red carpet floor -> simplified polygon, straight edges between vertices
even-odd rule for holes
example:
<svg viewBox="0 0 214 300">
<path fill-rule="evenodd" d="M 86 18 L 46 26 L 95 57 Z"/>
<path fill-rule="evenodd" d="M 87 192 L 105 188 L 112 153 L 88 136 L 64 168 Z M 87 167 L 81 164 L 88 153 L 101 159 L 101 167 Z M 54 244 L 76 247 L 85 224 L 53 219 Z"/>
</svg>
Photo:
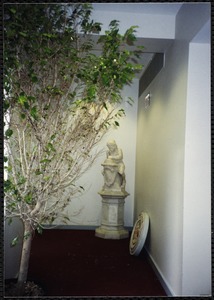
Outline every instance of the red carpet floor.
<svg viewBox="0 0 214 300">
<path fill-rule="evenodd" d="M 117 240 L 108 240 L 95 237 L 95 232 L 88 230 L 60 230 L 52 229 L 43 231 L 42 235 L 36 234 L 32 245 L 28 279 L 40 284 L 43 288 L 46 296 L 138 296 L 166 296 L 166 295 L 151 266 L 147 259 L 147 254 L 143 251 L 137 257 L 129 255 L 129 239 Z"/>
</svg>

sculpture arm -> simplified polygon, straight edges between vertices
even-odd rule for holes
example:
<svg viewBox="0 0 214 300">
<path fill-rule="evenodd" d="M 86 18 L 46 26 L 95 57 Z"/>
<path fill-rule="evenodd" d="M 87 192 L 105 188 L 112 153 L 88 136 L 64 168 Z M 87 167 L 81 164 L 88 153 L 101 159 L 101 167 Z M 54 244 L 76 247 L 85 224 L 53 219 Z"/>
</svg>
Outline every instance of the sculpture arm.
<svg viewBox="0 0 214 300">
<path fill-rule="evenodd" d="M 121 149 L 118 149 L 118 154 L 114 155 L 109 155 L 109 158 L 112 159 L 119 161 L 123 159 L 123 153 Z"/>
</svg>

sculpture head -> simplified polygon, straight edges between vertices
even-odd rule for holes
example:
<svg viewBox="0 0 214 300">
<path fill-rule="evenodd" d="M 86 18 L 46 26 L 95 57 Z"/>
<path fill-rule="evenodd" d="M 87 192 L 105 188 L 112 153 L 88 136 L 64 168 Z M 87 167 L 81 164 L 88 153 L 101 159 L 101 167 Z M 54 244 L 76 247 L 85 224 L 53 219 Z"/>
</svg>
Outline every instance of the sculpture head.
<svg viewBox="0 0 214 300">
<path fill-rule="evenodd" d="M 115 140 L 109 140 L 107 143 L 107 145 L 110 151 L 111 150 L 115 150 L 117 148 L 117 144 L 116 144 Z"/>
</svg>

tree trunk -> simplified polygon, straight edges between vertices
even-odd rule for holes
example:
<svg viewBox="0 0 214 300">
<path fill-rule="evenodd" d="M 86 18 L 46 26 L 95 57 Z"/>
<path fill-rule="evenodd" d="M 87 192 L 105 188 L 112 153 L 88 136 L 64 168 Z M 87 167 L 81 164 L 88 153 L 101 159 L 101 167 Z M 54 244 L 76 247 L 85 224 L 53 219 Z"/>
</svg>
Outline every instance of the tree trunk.
<svg viewBox="0 0 214 300">
<path fill-rule="evenodd" d="M 23 243 L 21 259 L 20 265 L 18 278 L 17 285 L 17 293 L 19 296 L 23 295 L 24 291 L 24 285 L 27 279 L 28 270 L 29 262 L 31 247 L 32 239 L 34 231 L 34 230 L 28 222 L 25 222 L 24 225 L 24 232 Z"/>
</svg>

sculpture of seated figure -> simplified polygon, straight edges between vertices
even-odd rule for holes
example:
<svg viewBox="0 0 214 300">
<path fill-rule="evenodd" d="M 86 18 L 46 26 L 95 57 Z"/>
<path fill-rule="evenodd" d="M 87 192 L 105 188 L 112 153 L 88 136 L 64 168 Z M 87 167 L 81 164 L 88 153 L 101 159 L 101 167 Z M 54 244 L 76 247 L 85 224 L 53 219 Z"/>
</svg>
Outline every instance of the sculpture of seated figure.
<svg viewBox="0 0 214 300">
<path fill-rule="evenodd" d="M 123 153 L 121 149 L 119 149 L 115 141 L 114 140 L 110 140 L 107 144 L 108 149 L 106 153 L 107 157 L 103 164 L 104 169 L 102 173 L 104 177 L 104 183 L 103 190 L 116 191 L 120 191 L 125 192 L 125 186 L 126 182 L 125 177 L 125 166 L 123 162 Z"/>
</svg>

